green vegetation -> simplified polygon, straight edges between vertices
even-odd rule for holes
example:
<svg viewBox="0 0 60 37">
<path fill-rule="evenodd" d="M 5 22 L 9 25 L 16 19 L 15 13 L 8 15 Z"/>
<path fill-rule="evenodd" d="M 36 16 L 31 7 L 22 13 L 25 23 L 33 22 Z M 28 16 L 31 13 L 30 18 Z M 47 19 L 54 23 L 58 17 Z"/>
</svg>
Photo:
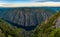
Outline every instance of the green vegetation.
<svg viewBox="0 0 60 37">
<path fill-rule="evenodd" d="M 19 28 L 13 26 L 5 21 L 1 19 L 0 20 L 0 37 L 22 37 L 22 33 L 21 35 L 22 30 L 23 29 Z"/>
<path fill-rule="evenodd" d="M 60 28 L 56 29 L 55 30 L 51 32 L 50 36 L 53 37 L 60 37 Z"/>
<path fill-rule="evenodd" d="M 60 16 L 60 11 L 56 13 L 56 14 L 52 16 L 47 20 L 41 24 L 42 25 L 37 26 L 36 31 L 34 33 L 36 37 L 51 37 L 50 33 L 51 35 L 53 31 L 55 32 L 54 30 L 56 30 L 56 27 L 55 26 L 57 18 Z M 59 36 L 57 32 L 56 32 L 56 36 L 58 37 Z M 54 33 L 53 34 L 54 36 Z"/>
<path fill-rule="evenodd" d="M 55 27 L 57 18 L 60 16 L 60 11 L 58 12 L 45 21 L 41 23 L 41 24 L 36 27 L 36 29 L 31 31 L 29 35 L 29 32 L 27 30 L 26 34 L 23 33 L 22 35 L 22 33 L 24 30 L 20 28 L 18 28 L 14 26 L 13 26 L 7 22 L 1 19 L 0 20 L 0 37 L 26 37 L 26 36 L 31 37 L 60 37 L 60 28 L 57 28 Z M 25 36 L 23 36 L 24 34 Z"/>
</svg>

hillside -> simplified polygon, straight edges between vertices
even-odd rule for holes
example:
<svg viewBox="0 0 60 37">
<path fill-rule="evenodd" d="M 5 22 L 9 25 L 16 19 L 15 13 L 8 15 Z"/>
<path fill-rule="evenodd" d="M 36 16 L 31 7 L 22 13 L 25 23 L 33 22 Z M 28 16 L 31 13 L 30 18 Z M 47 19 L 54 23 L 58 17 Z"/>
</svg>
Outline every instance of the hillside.
<svg viewBox="0 0 60 37">
<path fill-rule="evenodd" d="M 15 27 L 10 24 L 7 22 L 1 19 L 0 20 L 0 37 L 22 37 L 22 29 L 20 28 Z"/>
<path fill-rule="evenodd" d="M 36 31 L 34 33 L 35 35 L 33 35 L 35 37 L 36 36 L 36 37 L 58 37 L 58 36 L 60 37 L 59 34 L 60 34 L 59 32 L 60 31 L 60 28 L 59 27 L 58 28 L 56 28 L 57 19 L 58 19 L 58 17 L 60 17 L 60 11 L 58 11 L 57 13 L 50 17 L 48 20 L 46 20 L 46 22 L 42 22 L 41 25 L 37 26 Z M 56 34 L 56 33 L 58 33 Z M 58 24 L 57 24 L 58 25 Z M 58 32 L 57 32 L 58 31 Z M 52 35 L 52 36 L 51 36 Z"/>
</svg>

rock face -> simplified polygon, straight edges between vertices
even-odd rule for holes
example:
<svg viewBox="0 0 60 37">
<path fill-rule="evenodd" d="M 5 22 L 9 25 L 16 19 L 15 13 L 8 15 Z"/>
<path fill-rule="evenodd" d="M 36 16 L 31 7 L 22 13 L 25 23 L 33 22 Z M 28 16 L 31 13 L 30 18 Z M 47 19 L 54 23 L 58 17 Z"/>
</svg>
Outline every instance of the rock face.
<svg viewBox="0 0 60 37">
<path fill-rule="evenodd" d="M 55 13 L 52 11 L 53 10 L 39 8 L 11 8 L 4 10 L 2 15 L 1 15 L 3 19 L 11 23 L 12 24 L 14 24 L 18 26 L 27 27 L 25 28 L 30 29 L 32 27 L 36 26 L 42 22 L 43 21 L 47 19 L 53 14 Z"/>
<path fill-rule="evenodd" d="M 59 16 L 56 22 L 56 28 L 60 28 L 60 16 Z"/>
</svg>

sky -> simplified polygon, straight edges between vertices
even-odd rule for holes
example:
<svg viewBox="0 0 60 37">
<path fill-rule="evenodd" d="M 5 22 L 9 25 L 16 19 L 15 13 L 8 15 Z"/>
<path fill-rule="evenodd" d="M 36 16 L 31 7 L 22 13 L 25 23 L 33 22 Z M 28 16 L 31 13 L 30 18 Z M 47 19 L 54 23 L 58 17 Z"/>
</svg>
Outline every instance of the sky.
<svg viewBox="0 0 60 37">
<path fill-rule="evenodd" d="M 56 6 L 60 6 L 60 0 L 0 0 L 0 7 L 13 7 L 17 6 L 15 7 L 24 6 L 51 6 L 49 5 Z"/>
<path fill-rule="evenodd" d="M 28 3 L 35 2 L 60 2 L 60 0 L 0 0 L 0 3 L 27 3 L 30 2 Z"/>
</svg>

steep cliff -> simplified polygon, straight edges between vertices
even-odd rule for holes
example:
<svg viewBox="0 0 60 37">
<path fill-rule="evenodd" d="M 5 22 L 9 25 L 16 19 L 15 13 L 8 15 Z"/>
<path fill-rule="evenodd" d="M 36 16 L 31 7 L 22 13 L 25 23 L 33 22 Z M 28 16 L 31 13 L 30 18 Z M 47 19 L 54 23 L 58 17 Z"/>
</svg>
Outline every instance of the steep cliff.
<svg viewBox="0 0 60 37">
<path fill-rule="evenodd" d="M 23 28 L 27 30 L 29 30 L 33 29 L 39 24 L 43 21 L 44 21 L 50 17 L 50 16 L 54 14 L 54 10 L 52 11 L 51 9 L 45 8 L 38 8 L 40 7 L 36 8 L 32 8 L 26 7 L 27 8 L 23 7 L 25 8 L 9 8 L 5 10 L 1 10 L 2 13 L 1 16 L 3 19 L 11 24 L 13 24 L 15 26 Z"/>
</svg>

